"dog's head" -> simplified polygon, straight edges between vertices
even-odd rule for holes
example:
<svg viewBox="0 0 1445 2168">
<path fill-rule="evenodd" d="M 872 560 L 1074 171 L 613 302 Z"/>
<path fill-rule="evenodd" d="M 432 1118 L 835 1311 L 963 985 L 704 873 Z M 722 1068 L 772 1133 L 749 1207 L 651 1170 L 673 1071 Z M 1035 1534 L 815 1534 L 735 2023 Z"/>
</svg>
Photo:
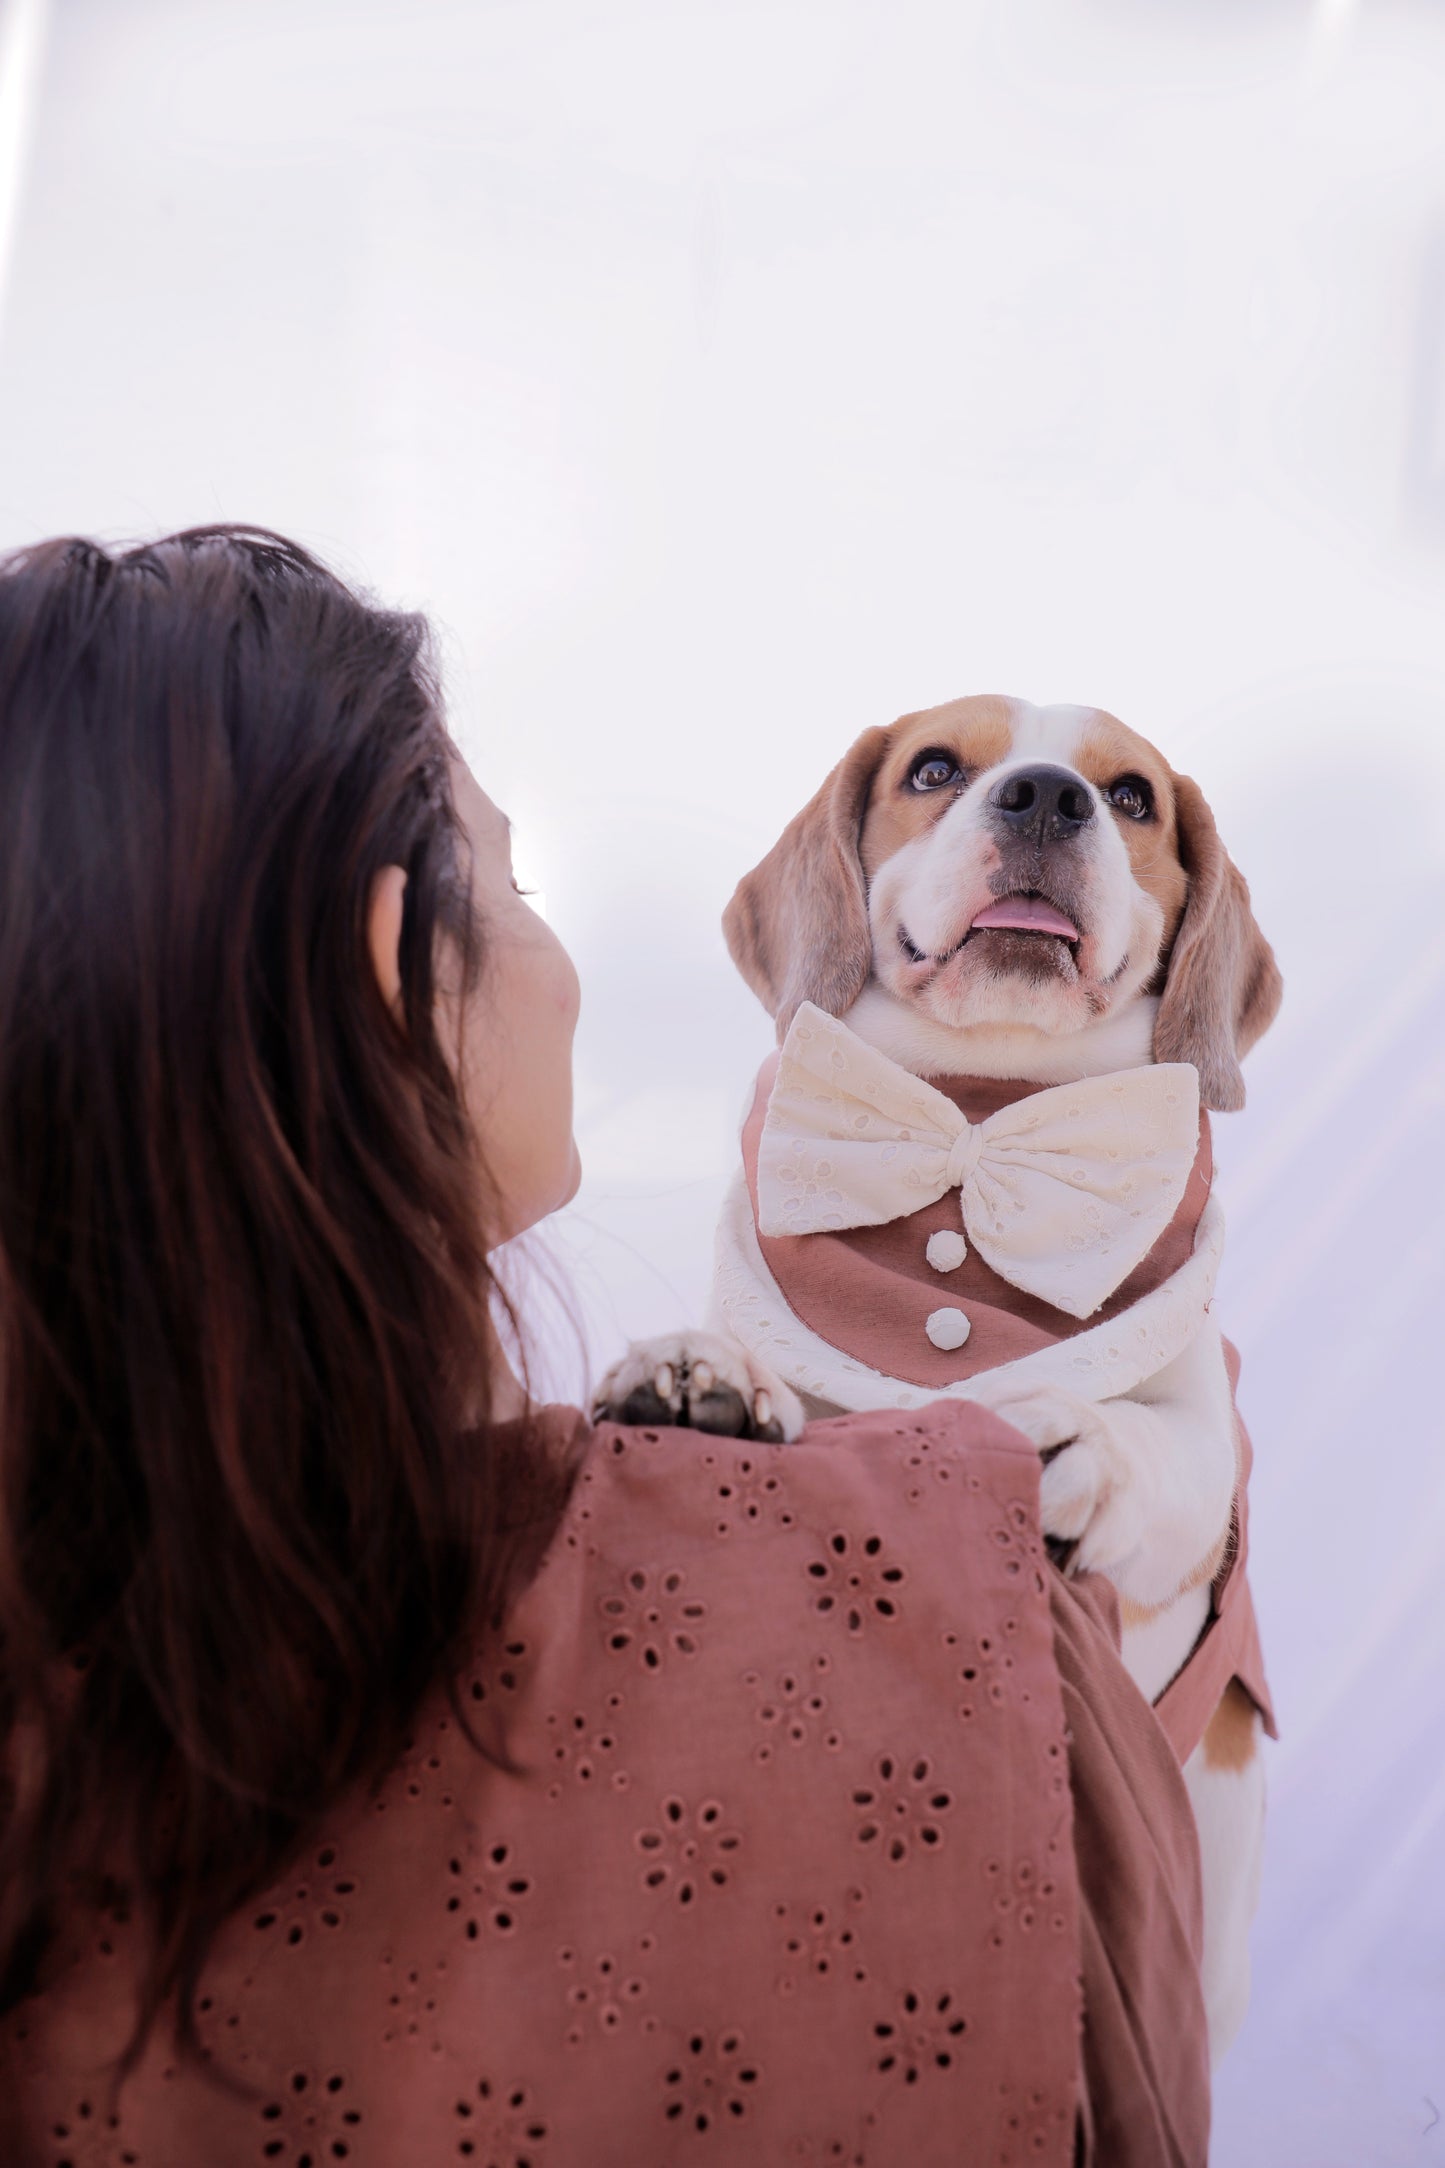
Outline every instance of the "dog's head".
<svg viewBox="0 0 1445 2168">
<path fill-rule="evenodd" d="M 732 957 L 783 1031 L 804 999 L 841 1017 L 871 980 L 948 1031 L 1011 1025 L 1060 1036 L 1099 1022 L 1147 993 L 1160 996 L 1152 1040 L 1155 1059 L 1194 1062 L 1206 1105 L 1228 1110 L 1244 1103 L 1240 1058 L 1273 1019 L 1281 996 L 1278 970 L 1198 785 L 1175 772 L 1150 743 L 1101 710 L 1038 708 L 1008 698 L 978 695 L 865 731 L 763 861 L 740 883 L 723 920 Z"/>
</svg>

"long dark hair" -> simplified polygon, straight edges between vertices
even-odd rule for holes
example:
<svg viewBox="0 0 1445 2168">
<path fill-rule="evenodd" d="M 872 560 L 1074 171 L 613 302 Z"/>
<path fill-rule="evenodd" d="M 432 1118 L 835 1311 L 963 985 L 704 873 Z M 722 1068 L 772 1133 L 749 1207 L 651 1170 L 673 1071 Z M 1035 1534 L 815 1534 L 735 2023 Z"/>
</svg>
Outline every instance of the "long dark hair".
<svg viewBox="0 0 1445 2168">
<path fill-rule="evenodd" d="M 151 1950 L 131 2056 L 172 1993 L 189 2042 L 196 1982 L 215 1929 L 273 1876 L 342 1790 L 393 1760 L 424 1691 L 504 1599 L 520 1538 L 559 1503 L 526 1439 L 488 1425 L 487 1196 L 483 1162 L 433 1020 L 435 962 L 450 941 L 471 984 L 486 966 L 448 781 L 448 744 L 423 620 L 370 606 L 296 545 L 261 529 L 195 529 L 121 553 L 64 538 L 0 559 L 0 2008 L 33 1985 L 67 1893 L 104 1870 L 147 1915 Z M 378 871 L 404 867 L 403 1017 L 388 1011 L 369 960 L 367 910 Z"/>
</svg>

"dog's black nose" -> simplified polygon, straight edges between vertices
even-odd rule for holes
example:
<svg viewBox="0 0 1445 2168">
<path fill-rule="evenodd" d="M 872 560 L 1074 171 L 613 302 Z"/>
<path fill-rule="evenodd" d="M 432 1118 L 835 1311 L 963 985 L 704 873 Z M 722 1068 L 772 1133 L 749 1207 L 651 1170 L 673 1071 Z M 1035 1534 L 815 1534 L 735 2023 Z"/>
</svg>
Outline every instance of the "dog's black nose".
<svg viewBox="0 0 1445 2168">
<path fill-rule="evenodd" d="M 1042 764 L 1014 770 L 992 787 L 987 799 L 1009 829 L 1045 842 L 1071 838 L 1094 818 L 1094 801 L 1088 786 L 1073 772 L 1058 766 Z"/>
</svg>

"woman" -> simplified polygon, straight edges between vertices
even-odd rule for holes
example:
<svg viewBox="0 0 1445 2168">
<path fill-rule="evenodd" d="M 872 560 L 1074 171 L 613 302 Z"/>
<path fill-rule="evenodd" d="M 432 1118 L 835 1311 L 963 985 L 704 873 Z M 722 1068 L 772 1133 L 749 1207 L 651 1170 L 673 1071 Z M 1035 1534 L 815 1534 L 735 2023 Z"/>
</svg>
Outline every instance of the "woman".
<svg viewBox="0 0 1445 2168">
<path fill-rule="evenodd" d="M 48 543 L 0 565 L 0 2155 L 9 2163 L 219 2168 L 242 2161 L 660 2166 L 678 2160 L 1203 2162 L 1207 2115 L 1196 1857 L 1178 1770 L 1116 1659 L 1103 1603 L 1046 1568 L 1037 1532 L 1037 1459 L 1006 1425 L 964 1406 L 819 1424 L 792 1448 L 602 1426 L 531 1405 L 499 1354 L 488 1253 L 572 1196 L 570 1049 L 578 987 L 564 950 L 514 890 L 504 823 L 448 743 L 421 622 L 367 606 L 294 545 L 254 529 L 201 529 L 116 556 L 77 540 Z"/>
</svg>

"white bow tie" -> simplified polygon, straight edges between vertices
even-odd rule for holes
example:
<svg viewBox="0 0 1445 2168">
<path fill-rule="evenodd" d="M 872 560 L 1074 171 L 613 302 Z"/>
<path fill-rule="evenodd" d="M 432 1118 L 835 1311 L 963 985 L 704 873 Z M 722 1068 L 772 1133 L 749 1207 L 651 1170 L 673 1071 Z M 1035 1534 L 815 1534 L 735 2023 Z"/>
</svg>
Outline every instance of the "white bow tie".
<svg viewBox="0 0 1445 2168">
<path fill-rule="evenodd" d="M 787 1035 L 765 1119 L 758 1159 L 758 1226 L 765 1236 L 791 1235 L 883 1224 L 918 1211 L 957 1187 L 965 1231 L 987 1263 L 1011 1284 L 1078 1318 L 1090 1316 L 1150 1250 L 1180 1205 L 1198 1145 L 1198 1075 L 1190 1063 L 1147 1066 L 1043 1089 L 973 1125 L 942 1092 L 903 1069 L 811 1003 L 802 1004 Z"/>
</svg>

